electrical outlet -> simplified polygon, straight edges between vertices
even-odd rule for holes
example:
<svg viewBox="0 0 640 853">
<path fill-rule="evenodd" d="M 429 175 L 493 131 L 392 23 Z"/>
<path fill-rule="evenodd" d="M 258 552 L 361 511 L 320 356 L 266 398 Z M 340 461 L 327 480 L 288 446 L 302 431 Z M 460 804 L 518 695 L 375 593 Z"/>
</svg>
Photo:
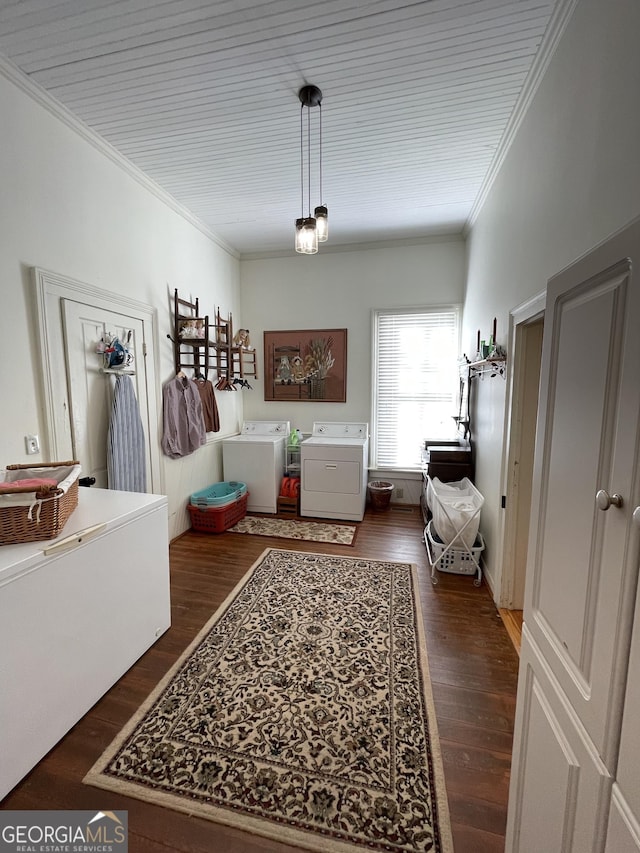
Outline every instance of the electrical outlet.
<svg viewBox="0 0 640 853">
<path fill-rule="evenodd" d="M 395 490 L 396 497 L 399 498 L 403 498 L 404 494 L 404 492 L 403 488 L 399 488 Z"/>
<path fill-rule="evenodd" d="M 33 455 L 39 453 L 40 449 L 39 440 L 39 435 L 30 434 L 32 435 L 25 435 L 25 439 L 26 453 L 29 455 Z"/>
</svg>

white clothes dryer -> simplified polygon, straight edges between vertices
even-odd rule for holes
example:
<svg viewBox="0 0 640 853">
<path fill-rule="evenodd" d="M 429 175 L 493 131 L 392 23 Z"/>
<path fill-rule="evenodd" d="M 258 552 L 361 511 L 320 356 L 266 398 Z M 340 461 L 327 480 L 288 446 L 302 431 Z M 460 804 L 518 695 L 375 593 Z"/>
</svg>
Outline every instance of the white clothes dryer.
<svg viewBox="0 0 640 853">
<path fill-rule="evenodd" d="M 246 483 L 248 494 L 247 511 L 276 514 L 277 510 L 277 500 L 285 467 L 285 454 L 287 441 L 291 430 L 290 422 L 278 421 L 244 421 L 240 434 L 224 439 L 222 443 L 224 479 Z"/>
<path fill-rule="evenodd" d="M 364 515 L 367 494 L 369 434 L 368 423 L 315 422 L 311 436 L 301 443 L 301 496 L 300 511 L 302 516 L 361 521 Z"/>
</svg>

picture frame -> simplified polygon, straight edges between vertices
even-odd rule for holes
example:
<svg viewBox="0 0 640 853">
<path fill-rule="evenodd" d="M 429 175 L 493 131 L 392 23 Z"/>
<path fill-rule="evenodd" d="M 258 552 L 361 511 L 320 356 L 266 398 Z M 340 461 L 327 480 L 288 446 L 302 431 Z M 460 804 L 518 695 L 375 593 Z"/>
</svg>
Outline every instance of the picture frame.
<svg viewBox="0 0 640 853">
<path fill-rule="evenodd" d="M 337 402 L 346 403 L 347 340 L 347 328 L 337 329 L 264 331 L 264 401 Z"/>
</svg>

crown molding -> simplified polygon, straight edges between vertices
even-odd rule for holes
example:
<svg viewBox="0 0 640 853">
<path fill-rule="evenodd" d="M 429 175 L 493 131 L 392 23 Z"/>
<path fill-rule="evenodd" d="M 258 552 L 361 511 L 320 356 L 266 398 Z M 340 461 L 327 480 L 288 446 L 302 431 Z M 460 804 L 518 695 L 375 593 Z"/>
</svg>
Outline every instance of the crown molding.
<svg viewBox="0 0 640 853">
<path fill-rule="evenodd" d="M 557 49 L 558 45 L 579 0 L 559 0 L 550 20 L 531 68 L 527 76 L 515 107 L 508 122 L 490 167 L 475 200 L 463 230 L 464 235 L 467 236 L 480 213 L 534 97 L 547 70 L 549 64 Z"/>
<path fill-rule="evenodd" d="M 366 251 L 374 251 L 380 249 L 390 249 L 441 243 L 456 242 L 464 243 L 465 238 L 461 230 L 453 231 L 448 230 L 440 232 L 436 232 L 420 237 L 401 238 L 382 241 L 380 240 L 355 243 L 335 243 L 328 245 L 323 244 L 322 249 L 317 253 L 317 257 L 332 254 Z M 309 257 L 298 254 L 291 248 L 276 250 L 240 253 L 240 261 L 265 260 L 279 258 L 296 258 Z"/>
<path fill-rule="evenodd" d="M 83 122 L 67 108 L 4 56 L 0 54 L 0 73 L 13 84 L 115 164 L 144 188 L 226 252 L 238 260 L 240 256 L 239 252 L 221 239 L 170 194 L 124 156 L 108 142 Z"/>
</svg>

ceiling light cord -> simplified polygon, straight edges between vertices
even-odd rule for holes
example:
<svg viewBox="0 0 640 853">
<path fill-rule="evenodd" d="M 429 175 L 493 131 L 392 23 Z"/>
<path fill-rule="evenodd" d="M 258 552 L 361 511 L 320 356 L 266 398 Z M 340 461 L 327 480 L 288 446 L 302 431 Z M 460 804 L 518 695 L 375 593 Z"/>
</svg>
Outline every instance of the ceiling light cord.
<svg viewBox="0 0 640 853">
<path fill-rule="evenodd" d="M 323 198 L 322 175 L 322 106 L 321 102 L 318 104 L 319 108 L 319 184 L 320 200 L 320 204 L 323 205 Z"/>
<path fill-rule="evenodd" d="M 300 123 L 300 175 L 301 197 L 301 217 L 304 217 L 304 159 L 303 136 L 303 120 L 304 104 L 301 104 Z"/>
<path fill-rule="evenodd" d="M 311 141 L 310 118 L 310 108 L 307 106 L 307 154 L 308 162 L 307 160 L 308 172 L 308 216 L 311 217 Z"/>
</svg>

